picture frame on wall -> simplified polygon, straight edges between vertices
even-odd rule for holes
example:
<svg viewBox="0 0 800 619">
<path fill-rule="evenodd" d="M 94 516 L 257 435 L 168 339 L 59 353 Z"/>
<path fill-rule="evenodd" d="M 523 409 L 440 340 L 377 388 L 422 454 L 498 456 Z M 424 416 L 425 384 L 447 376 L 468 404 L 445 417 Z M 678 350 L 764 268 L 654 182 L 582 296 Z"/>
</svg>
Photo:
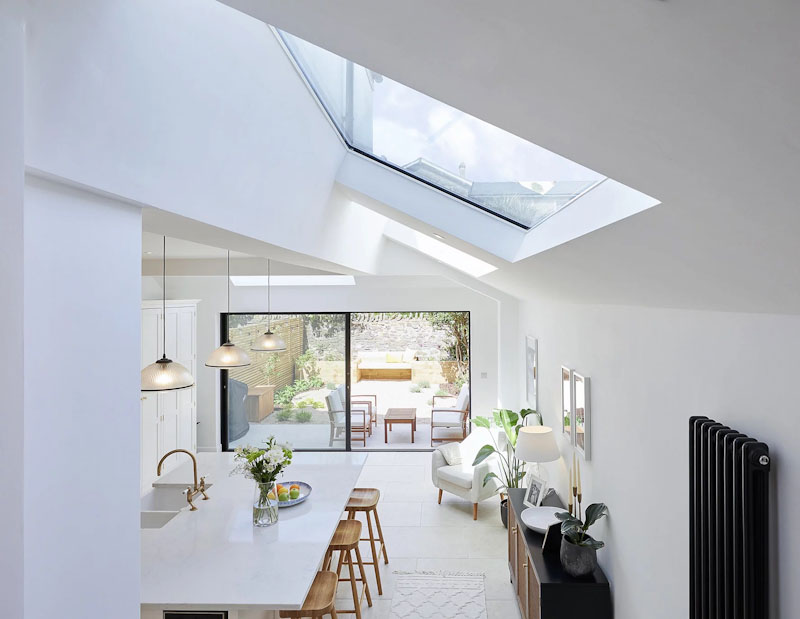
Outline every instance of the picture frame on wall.
<svg viewBox="0 0 800 619">
<path fill-rule="evenodd" d="M 539 507 L 547 491 L 547 482 L 544 480 L 532 474 L 527 474 L 527 485 L 523 499 L 523 502 L 526 507 Z"/>
<path fill-rule="evenodd" d="M 586 461 L 590 460 L 591 430 L 590 385 L 590 379 L 574 371 L 573 376 L 573 398 L 572 398 L 574 413 L 574 444 L 577 451 L 583 456 Z"/>
<path fill-rule="evenodd" d="M 562 432 L 567 438 L 570 444 L 574 444 L 574 415 L 572 399 L 573 397 L 573 371 L 565 366 L 561 366 L 561 410 Z"/>
<path fill-rule="evenodd" d="M 538 344 L 537 339 L 531 336 L 526 336 L 526 397 L 528 405 L 533 409 L 538 411 Z"/>
</svg>

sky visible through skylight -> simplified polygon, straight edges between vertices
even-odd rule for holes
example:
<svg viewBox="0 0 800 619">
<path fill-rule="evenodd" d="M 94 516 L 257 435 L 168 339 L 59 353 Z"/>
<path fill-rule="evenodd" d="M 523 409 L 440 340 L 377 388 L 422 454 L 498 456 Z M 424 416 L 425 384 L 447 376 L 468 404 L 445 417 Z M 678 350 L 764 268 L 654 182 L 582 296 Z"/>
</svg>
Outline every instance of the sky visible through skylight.
<svg viewBox="0 0 800 619">
<path fill-rule="evenodd" d="M 389 79 L 384 77 L 382 83 L 376 85 L 373 102 L 373 152 L 376 156 L 407 163 L 419 157 L 434 161 L 452 173 L 459 173 L 459 164 L 464 163 L 466 177 L 474 181 L 494 182 L 511 180 L 534 181 L 572 180 L 581 181 L 602 179 L 601 175 L 499 128 Z"/>
<path fill-rule="evenodd" d="M 602 175 L 422 93 L 291 35 L 278 31 L 281 37 L 328 113 L 350 146 L 447 192 L 526 228 L 534 227 L 604 179 Z"/>
</svg>

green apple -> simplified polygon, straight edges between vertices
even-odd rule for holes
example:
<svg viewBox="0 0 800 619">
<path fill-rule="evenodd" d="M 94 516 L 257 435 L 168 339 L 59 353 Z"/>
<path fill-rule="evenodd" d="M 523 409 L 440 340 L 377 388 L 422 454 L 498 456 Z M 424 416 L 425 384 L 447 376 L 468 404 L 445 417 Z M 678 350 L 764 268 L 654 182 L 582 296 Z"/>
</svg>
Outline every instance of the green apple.
<svg viewBox="0 0 800 619">
<path fill-rule="evenodd" d="M 278 498 L 280 502 L 284 502 L 289 500 L 289 493 L 287 492 L 283 492 L 279 494 Z"/>
<path fill-rule="evenodd" d="M 295 499 L 299 498 L 300 494 L 299 490 L 295 488 L 295 489 L 290 490 L 290 497 L 291 499 Z"/>
</svg>

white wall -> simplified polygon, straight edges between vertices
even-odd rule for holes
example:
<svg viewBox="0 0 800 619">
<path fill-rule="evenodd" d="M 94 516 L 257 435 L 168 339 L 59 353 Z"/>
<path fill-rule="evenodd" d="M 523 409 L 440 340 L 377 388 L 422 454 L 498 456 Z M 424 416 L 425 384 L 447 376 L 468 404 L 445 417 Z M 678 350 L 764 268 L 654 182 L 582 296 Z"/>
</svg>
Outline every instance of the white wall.
<svg viewBox="0 0 800 619">
<path fill-rule="evenodd" d="M 346 149 L 267 25 L 213 0 L 140 0 L 70 0 L 56 3 L 34 0 L 29 3 L 29 38 L 27 72 L 26 162 L 31 168 L 205 223 L 367 272 L 372 260 L 369 244 L 376 238 L 367 219 L 373 214 L 342 199 L 330 199 L 336 171 Z M 348 243 L 319 222 L 333 222 L 351 232 L 364 232 L 360 245 Z"/>
<path fill-rule="evenodd" d="M 24 443 L 24 576 L 25 619 L 80 617 L 132 619 L 139 616 L 139 447 L 141 210 L 29 177 L 25 187 L 24 395 L 25 399 L 25 434 L 12 437 Z M 5 486 L 13 476 L 4 472 Z"/>
<path fill-rule="evenodd" d="M 560 365 L 565 365 L 591 378 L 592 460 L 582 467 L 585 505 L 601 500 L 609 505 L 610 517 L 597 528 L 596 535 L 608 544 L 598 555 L 614 589 L 615 616 L 621 619 L 671 619 L 688 616 L 688 417 L 704 414 L 769 444 L 772 456 L 773 562 L 770 575 L 778 601 L 771 616 L 795 617 L 800 606 L 800 590 L 793 586 L 800 569 L 800 533 L 794 523 L 800 506 L 800 454 L 796 446 L 797 416 L 794 387 L 800 370 L 800 316 L 704 312 L 612 306 L 575 306 L 540 300 L 526 303 L 521 308 L 521 334 L 535 335 L 539 339 L 540 405 L 547 425 L 559 427 L 560 393 Z M 547 466 L 552 480 L 558 479 L 562 497 L 568 470 L 563 462 Z M 562 452 L 570 459 L 571 449 L 562 445 Z"/>
<path fill-rule="evenodd" d="M 0 5 L 0 280 L 3 292 L 3 302 L 0 306 L 0 322 L 4 327 L 3 343 L 7 362 L 0 376 L 0 391 L 3 395 L 3 404 L 0 408 L 0 469 L 3 473 L 2 504 L 0 511 L 0 597 L 3 613 L 10 617 L 21 617 L 23 610 L 23 573 L 24 557 L 23 534 L 23 462 L 24 394 L 22 390 L 24 349 L 23 340 L 24 313 L 23 308 L 24 275 L 23 262 L 24 174 L 23 104 L 24 33 L 22 14 L 24 2 L 15 0 Z"/>
<path fill-rule="evenodd" d="M 471 312 L 471 331 L 473 392 L 473 410 L 483 415 L 498 404 L 498 343 L 499 318 L 497 302 L 473 291 L 459 286 L 442 287 L 443 279 L 435 278 L 438 283 L 423 278 L 377 277 L 357 279 L 358 285 L 350 287 L 274 287 L 272 293 L 272 308 L 274 312 L 331 311 L 444 311 L 467 310 Z M 202 366 L 205 359 L 219 343 L 218 314 L 225 311 L 225 277 L 186 276 L 172 277 L 167 276 L 168 298 L 202 298 L 198 308 L 198 374 L 196 378 L 198 391 L 198 447 L 205 449 L 217 449 L 219 445 L 219 392 L 218 371 Z M 262 287 L 241 288 L 231 287 L 231 311 L 244 312 L 266 311 L 266 289 Z M 160 294 L 160 286 L 155 277 L 144 277 L 142 288 L 145 298 L 157 298 Z M 486 372 L 487 378 L 481 379 L 481 372 Z"/>
</svg>

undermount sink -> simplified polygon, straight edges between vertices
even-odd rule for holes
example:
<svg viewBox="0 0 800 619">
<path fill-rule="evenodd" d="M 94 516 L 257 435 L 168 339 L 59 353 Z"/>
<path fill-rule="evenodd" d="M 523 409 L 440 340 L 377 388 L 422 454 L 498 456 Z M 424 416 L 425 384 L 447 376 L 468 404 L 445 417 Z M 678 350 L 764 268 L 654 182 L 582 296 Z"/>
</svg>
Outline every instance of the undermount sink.
<svg viewBox="0 0 800 619">
<path fill-rule="evenodd" d="M 161 486 L 152 488 L 141 498 L 140 509 L 140 528 L 161 528 L 176 516 L 180 511 L 189 507 L 186 496 L 187 485 L 177 486 Z M 207 484 L 206 488 L 210 488 L 212 484 Z"/>
</svg>

